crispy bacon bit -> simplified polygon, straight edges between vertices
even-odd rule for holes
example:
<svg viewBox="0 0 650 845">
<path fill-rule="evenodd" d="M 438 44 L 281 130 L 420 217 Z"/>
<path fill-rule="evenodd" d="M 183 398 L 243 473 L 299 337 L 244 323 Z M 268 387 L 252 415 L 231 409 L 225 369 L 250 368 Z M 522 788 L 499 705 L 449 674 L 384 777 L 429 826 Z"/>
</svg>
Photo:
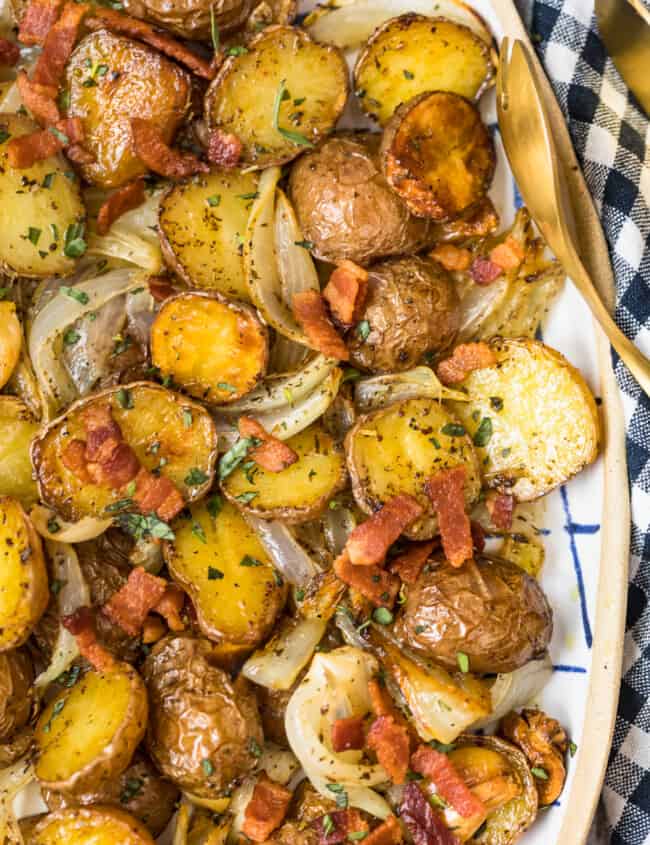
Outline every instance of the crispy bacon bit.
<svg viewBox="0 0 650 845">
<path fill-rule="evenodd" d="M 208 160 L 219 167 L 230 169 L 236 167 L 240 160 L 243 148 L 242 142 L 235 134 L 226 132 L 217 128 L 210 131 L 208 136 L 207 155 Z"/>
<path fill-rule="evenodd" d="M 468 270 L 472 263 L 472 253 L 467 249 L 460 248 L 452 244 L 438 244 L 430 253 L 431 258 L 437 261 L 446 271 L 463 271 Z"/>
<path fill-rule="evenodd" d="M 343 260 L 332 273 L 326 286 L 323 291 L 323 297 L 328 303 L 333 317 L 341 324 L 347 328 L 357 321 L 366 299 L 368 283 L 368 274 L 366 270 L 349 260 Z"/>
<path fill-rule="evenodd" d="M 402 842 L 403 838 L 402 830 L 399 823 L 394 815 L 389 815 L 386 820 L 369 833 L 367 837 L 363 840 L 365 845 L 398 845 Z"/>
<path fill-rule="evenodd" d="M 122 441 L 115 445 L 109 457 L 104 460 L 95 462 L 88 461 L 86 467 L 93 483 L 114 488 L 124 487 L 137 476 L 140 468 L 139 461 L 133 450 L 127 443 Z"/>
<path fill-rule="evenodd" d="M 396 709 L 389 694 L 386 689 L 377 678 L 372 678 L 368 683 L 368 690 L 371 702 L 371 708 L 373 713 L 377 716 L 381 716 L 386 715 L 395 717 Z"/>
<path fill-rule="evenodd" d="M 168 584 L 162 597 L 155 606 L 153 610 L 164 618 L 171 631 L 179 631 L 183 630 L 185 626 L 180 615 L 185 603 L 185 593 L 176 584 Z"/>
<path fill-rule="evenodd" d="M 85 457 L 86 447 L 85 441 L 78 439 L 73 439 L 67 446 L 63 452 L 61 458 L 63 465 L 85 483 L 91 483 L 92 480 L 89 474 L 86 466 L 87 462 Z"/>
<path fill-rule="evenodd" d="M 135 478 L 136 490 L 132 498 L 142 513 L 155 512 L 162 521 L 169 521 L 179 513 L 184 508 L 184 500 L 180 492 L 171 480 L 163 476 L 155 476 L 144 468 L 140 468 Z"/>
<path fill-rule="evenodd" d="M 311 345 L 326 356 L 347 361 L 349 357 L 349 352 L 343 340 L 339 335 L 331 321 L 322 295 L 316 291 L 310 290 L 296 294 L 293 299 L 293 312 L 298 322 L 302 326 Z"/>
<path fill-rule="evenodd" d="M 150 121 L 139 118 L 132 118 L 130 122 L 133 141 L 136 154 L 150 170 L 172 180 L 182 180 L 200 172 L 205 173 L 209 171 L 209 167 L 198 159 L 194 154 L 171 148 L 165 142 L 159 130 Z"/>
<path fill-rule="evenodd" d="M 91 7 L 86 3 L 66 2 L 59 18 L 50 29 L 45 38 L 42 51 L 34 70 L 33 77 L 34 82 L 58 88 L 63 78 L 67 64 L 79 35 L 79 31 L 84 17 Z"/>
<path fill-rule="evenodd" d="M 441 470 L 426 482 L 425 489 L 437 513 L 442 545 L 445 556 L 451 565 L 458 567 L 466 560 L 472 557 L 473 547 L 470 522 L 465 510 L 464 488 L 466 479 L 466 469 L 462 466 Z"/>
<path fill-rule="evenodd" d="M 18 73 L 16 81 L 23 104 L 31 113 L 37 122 L 43 125 L 54 124 L 60 120 L 60 114 L 56 102 L 57 88 L 53 86 L 42 85 L 29 79 L 26 73 L 23 69 Z"/>
<path fill-rule="evenodd" d="M 4 38 L 0 38 L 0 65 L 12 67 L 16 65 L 20 57 L 20 49 L 16 44 Z"/>
<path fill-rule="evenodd" d="M 481 341 L 458 345 L 454 350 L 452 356 L 440 362 L 437 367 L 437 374 L 441 382 L 446 385 L 457 384 L 463 381 L 473 371 L 493 366 L 497 361 L 495 353 L 487 343 Z"/>
<path fill-rule="evenodd" d="M 81 655 L 99 672 L 109 671 L 114 668 L 116 661 L 110 652 L 97 641 L 93 611 L 88 607 L 79 607 L 73 614 L 63 617 L 61 621 L 63 626 L 74 636 Z"/>
<path fill-rule="evenodd" d="M 99 211 L 97 219 L 97 232 L 101 235 L 105 235 L 116 220 L 125 213 L 139 206 L 145 199 L 143 178 L 137 178 L 113 192 L 102 205 Z"/>
<path fill-rule="evenodd" d="M 368 748 L 375 751 L 378 760 L 388 774 L 393 783 L 398 784 L 404 783 L 409 766 L 410 748 L 409 734 L 406 728 L 397 722 L 392 715 L 382 715 L 375 719 L 371 726 L 366 740 Z"/>
<path fill-rule="evenodd" d="M 315 819 L 311 824 L 318 832 L 320 845 L 338 845 L 349 840 L 350 833 L 367 832 L 368 826 L 357 809 L 347 809 L 346 810 L 336 811 Z"/>
<path fill-rule="evenodd" d="M 395 576 L 376 566 L 356 566 L 351 563 L 348 553 L 344 550 L 342 554 L 337 557 L 333 565 L 334 571 L 339 579 L 355 589 L 376 606 L 392 607 L 400 587 L 399 579 Z"/>
<path fill-rule="evenodd" d="M 470 268 L 470 274 L 474 282 L 479 285 L 491 285 L 502 273 L 501 267 L 489 259 L 482 257 L 476 257 Z"/>
<path fill-rule="evenodd" d="M 59 15 L 59 10 L 62 4 L 62 0 L 31 0 L 20 23 L 18 38 L 24 45 L 43 45 L 46 36 L 50 29 L 55 23 Z"/>
<path fill-rule="evenodd" d="M 120 626 L 129 636 L 137 636 L 140 632 L 148 615 L 156 606 L 162 598 L 167 587 L 167 582 L 163 579 L 149 573 L 142 567 L 137 567 L 130 572 L 127 583 L 111 596 L 110 600 L 103 606 L 102 611 L 112 622 Z"/>
<path fill-rule="evenodd" d="M 410 781 L 404 788 L 402 802 L 400 806 L 400 818 L 411 834 L 415 845 L 460 845 L 459 841 L 434 810 L 416 783 Z"/>
<path fill-rule="evenodd" d="M 106 28 L 115 33 L 143 41 L 158 50 L 162 53 L 185 65 L 195 74 L 206 79 L 213 79 L 215 71 L 209 62 L 201 58 L 175 39 L 154 28 L 145 22 L 111 9 L 94 6 L 92 17 L 88 17 L 85 23 L 88 28 L 93 30 Z"/>
<path fill-rule="evenodd" d="M 432 552 L 437 545 L 436 540 L 412 544 L 406 552 L 398 556 L 391 561 L 389 567 L 391 571 L 400 578 L 400 580 L 408 584 L 415 583 Z"/>
<path fill-rule="evenodd" d="M 353 564 L 367 566 L 382 564 L 389 548 L 409 525 L 422 514 L 423 508 L 414 497 L 408 494 L 398 494 L 387 502 L 367 520 L 352 531 L 347 540 L 346 549 Z"/>
<path fill-rule="evenodd" d="M 142 643 L 146 645 L 155 643 L 165 635 L 167 629 L 161 619 L 155 616 L 149 615 L 144 622 L 142 630 Z"/>
<path fill-rule="evenodd" d="M 249 451 L 247 456 L 265 470 L 271 472 L 280 472 L 298 461 L 298 454 L 284 442 L 266 432 L 262 425 L 252 418 L 244 416 L 239 419 L 238 425 L 240 436 L 244 438 L 255 438 L 263 442 Z"/>
<path fill-rule="evenodd" d="M 512 235 L 508 235 L 504 242 L 493 248 L 490 252 L 489 257 L 491 261 L 503 270 L 512 270 L 517 268 L 521 263 L 525 256 L 525 251 L 523 246 L 518 239 Z"/>
<path fill-rule="evenodd" d="M 357 716 L 336 719 L 332 725 L 331 732 L 331 736 L 332 748 L 336 753 L 352 749 L 356 750 L 363 749 L 365 740 L 364 733 L 364 722 L 363 717 Z"/>
<path fill-rule="evenodd" d="M 265 842 L 273 831 L 279 827 L 284 819 L 292 796 L 291 791 L 270 779 L 264 772 L 258 779 L 251 798 L 245 810 L 242 831 L 248 838 L 256 842 Z"/>
<path fill-rule="evenodd" d="M 436 787 L 438 794 L 464 818 L 468 818 L 481 814 L 485 816 L 486 812 L 483 802 L 474 795 L 458 773 L 453 764 L 447 755 L 428 746 L 421 745 L 411 757 L 411 766 L 414 771 L 429 779 Z"/>
<path fill-rule="evenodd" d="M 490 516 L 491 521 L 498 530 L 507 531 L 512 527 L 513 516 L 515 501 L 513 495 L 492 490 L 487 493 L 486 500 L 486 507 Z"/>
<path fill-rule="evenodd" d="M 10 166 L 20 170 L 33 166 L 36 162 L 44 160 L 59 152 L 70 143 L 75 143 L 83 140 L 83 128 L 80 118 L 75 117 L 58 121 L 55 125 L 43 130 L 13 138 L 7 143 L 7 155 Z"/>
</svg>

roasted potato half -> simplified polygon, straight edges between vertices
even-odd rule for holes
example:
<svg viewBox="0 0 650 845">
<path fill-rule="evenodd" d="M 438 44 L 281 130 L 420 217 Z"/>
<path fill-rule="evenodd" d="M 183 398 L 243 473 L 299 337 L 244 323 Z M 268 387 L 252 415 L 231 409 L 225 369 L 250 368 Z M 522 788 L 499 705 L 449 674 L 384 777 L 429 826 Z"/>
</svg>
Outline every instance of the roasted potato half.
<svg viewBox="0 0 650 845">
<path fill-rule="evenodd" d="M 151 349 L 152 363 L 167 377 L 191 395 L 211 404 L 222 404 L 237 400 L 250 391 L 264 375 L 268 359 L 268 331 L 253 308 L 244 303 L 227 299 L 205 292 L 192 292 L 177 295 L 164 302 L 151 328 Z"/>
<path fill-rule="evenodd" d="M 49 599 L 48 577 L 40 538 L 19 502 L 9 497 L 0 497 L 0 652 L 6 652 L 23 644 L 46 609 Z"/>
<path fill-rule="evenodd" d="M 424 488 L 427 479 L 441 470 L 462 465 L 466 470 L 465 500 L 469 507 L 478 497 L 481 485 L 478 459 L 471 441 L 464 428 L 438 401 L 430 399 L 410 399 L 361 417 L 346 436 L 346 456 L 354 497 L 359 507 L 366 513 L 371 514 L 391 498 L 400 493 L 408 493 L 416 497 L 425 510 L 424 514 L 403 533 L 411 539 L 426 539 L 435 536 L 439 522 Z"/>
<path fill-rule="evenodd" d="M 0 269 L 12 274 L 36 278 L 57 275 L 65 276 L 72 273 L 76 262 L 65 254 L 65 233 L 85 219 L 85 212 L 77 182 L 63 175 L 70 169 L 61 155 L 53 156 L 24 169 L 15 169 L 9 166 L 7 159 L 8 141 L 13 137 L 19 137 L 38 130 L 38 126 L 28 117 L 17 114 L 0 114 L 0 231 Z"/>
<path fill-rule="evenodd" d="M 216 496 L 192 507 L 190 519 L 179 518 L 174 525 L 176 537 L 173 543 L 166 544 L 165 557 L 170 573 L 191 596 L 201 631 L 216 644 L 211 652 L 226 665 L 250 651 L 268 636 L 286 600 L 286 587 L 272 565 L 257 536 L 234 506 Z"/>
<path fill-rule="evenodd" d="M 475 106 L 468 100 L 454 93 L 436 91 L 423 94 L 400 106 L 384 130 L 381 152 L 383 172 L 388 182 L 404 201 L 413 214 L 442 221 L 458 216 L 484 197 L 493 178 L 496 159 L 492 139 Z"/>
<path fill-rule="evenodd" d="M 376 30 L 359 56 L 354 71 L 355 91 L 365 111 L 384 125 L 389 121 L 398 106 L 425 92 L 438 91 L 453 92 L 469 99 L 477 99 L 494 78 L 494 69 L 488 44 L 465 25 L 443 18 L 409 13 L 388 20 Z"/>
<path fill-rule="evenodd" d="M 215 291 L 244 300 L 249 299 L 244 273 L 242 246 L 252 203 L 257 194 L 258 174 L 218 170 L 171 187 L 160 202 L 159 233 L 163 255 L 170 268 L 193 287 Z"/>
<path fill-rule="evenodd" d="M 69 808 L 45 815 L 29 831 L 28 845 L 105 845 L 154 845 L 154 841 L 147 829 L 135 818 L 117 807 L 96 805 L 92 807 Z"/>
<path fill-rule="evenodd" d="M 22 331 L 21 324 L 16 313 L 16 304 L 10 301 L 0 301 L 0 388 L 4 387 L 9 380 L 19 360 L 22 343 Z"/>
<path fill-rule="evenodd" d="M 222 35 L 236 29 L 245 22 L 254 4 L 251 0 L 218 0 L 214 2 L 207 0 L 177 0 L 171 4 L 166 0 L 125 0 L 124 5 L 127 12 L 136 17 L 166 28 L 182 38 L 198 41 L 209 41 L 211 34 L 211 14 L 213 14 L 215 24 Z"/>
<path fill-rule="evenodd" d="M 348 91 L 348 73 L 346 63 L 337 48 L 316 43 L 302 30 L 287 26 L 272 26 L 265 29 L 250 42 L 245 53 L 227 58 L 209 88 L 205 100 L 205 116 L 208 126 L 235 134 L 243 143 L 241 165 L 261 168 L 289 161 L 316 144 L 332 131 L 346 103 Z"/>
<path fill-rule="evenodd" d="M 11 496 L 21 502 L 24 507 L 30 507 L 38 497 L 36 483 L 32 477 L 32 469 L 29 455 L 30 443 L 40 427 L 21 400 L 15 397 L 3 395 L 0 399 L 0 495 Z"/>
<path fill-rule="evenodd" d="M 454 403 L 454 411 L 475 441 L 484 479 L 489 486 L 506 489 L 519 501 L 529 501 L 538 498 L 564 482 L 595 460 L 599 450 L 601 438 L 600 420 L 594 398 L 582 375 L 557 351 L 536 340 L 495 339 L 491 345 L 497 360 L 495 365 L 472 372 L 460 387 L 467 390 L 471 401 Z"/>
<path fill-rule="evenodd" d="M 148 711 L 146 688 L 137 671 L 127 664 L 119 662 L 114 670 L 103 673 L 91 670 L 84 675 L 70 688 L 65 688 L 49 702 L 40 715 L 35 730 L 35 738 L 38 754 L 35 770 L 37 777 L 44 788 L 61 791 L 73 795 L 95 790 L 120 775 L 127 767 L 146 730 Z"/>
<path fill-rule="evenodd" d="M 320 425 L 315 424 L 285 441 L 298 454 L 298 461 L 280 472 L 269 472 L 251 462 L 241 465 L 222 482 L 222 488 L 226 496 L 241 509 L 267 519 L 281 519 L 286 523 L 299 523 L 315 518 L 323 511 L 329 501 L 345 484 L 347 475 L 343 451 L 333 438 Z"/>
<path fill-rule="evenodd" d="M 81 118 L 85 134 L 84 147 L 93 157 L 93 161 L 79 165 L 81 173 L 87 181 L 104 188 L 117 187 L 147 172 L 147 167 L 137 157 L 133 148 L 130 118 L 142 118 L 151 121 L 161 133 L 166 143 L 171 141 L 175 131 L 186 116 L 190 103 L 191 86 L 189 74 L 179 66 L 144 44 L 101 30 L 84 37 L 74 51 L 67 66 L 66 83 L 69 94 L 68 116 Z"/>
<path fill-rule="evenodd" d="M 417 252 L 432 242 L 430 222 L 411 215 L 403 201 L 387 184 L 379 165 L 379 136 L 368 133 L 331 137 L 317 149 L 300 157 L 292 167 L 290 177 L 290 194 L 303 235 L 312 244 L 311 253 L 319 259 L 333 263 L 348 259 L 365 266 L 373 260 L 395 254 Z"/>
<path fill-rule="evenodd" d="M 62 455 L 71 439 L 85 439 L 85 429 L 81 414 L 92 403 L 108 403 L 125 439 L 134 450 L 143 466 L 150 470 L 158 470 L 173 481 L 188 502 L 200 497 L 210 487 L 217 453 L 217 436 L 212 418 L 204 408 L 188 398 L 157 385 L 145 382 L 137 382 L 125 386 L 110 388 L 75 403 L 60 417 L 50 423 L 32 442 L 31 459 L 38 481 L 40 497 L 43 502 L 56 510 L 68 521 L 76 521 L 84 516 L 107 517 L 106 508 L 125 496 L 117 489 L 86 483 L 63 464 Z"/>
<path fill-rule="evenodd" d="M 33 700 L 31 688 L 34 676 L 32 662 L 26 650 L 18 649 L 0 653 L 0 742 L 4 743 L 12 739 L 15 734 L 27 724 L 31 711 Z"/>
</svg>

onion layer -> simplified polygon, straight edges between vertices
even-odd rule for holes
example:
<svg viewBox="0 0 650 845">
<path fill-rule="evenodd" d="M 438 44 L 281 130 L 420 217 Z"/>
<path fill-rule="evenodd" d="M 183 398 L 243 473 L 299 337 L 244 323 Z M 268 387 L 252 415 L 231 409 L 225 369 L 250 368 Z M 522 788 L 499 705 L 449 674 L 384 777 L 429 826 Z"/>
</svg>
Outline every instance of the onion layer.
<svg viewBox="0 0 650 845">
<path fill-rule="evenodd" d="M 37 531 L 43 538 L 60 543 L 79 543 L 94 539 L 104 533 L 112 523 L 112 519 L 99 519 L 87 516 L 74 523 L 65 522 L 52 510 L 42 505 L 35 505 L 31 510 L 29 515 L 32 523 Z M 54 519 L 58 527 L 52 532 L 49 527 Z"/>
<path fill-rule="evenodd" d="M 435 373 L 430 367 L 419 366 L 404 372 L 377 376 L 357 381 L 355 388 L 355 402 L 359 411 L 364 412 L 378 409 L 394 402 L 412 398 L 430 398 L 442 400 L 468 401 L 468 397 L 463 392 L 447 388 L 440 382 Z"/>
<path fill-rule="evenodd" d="M 275 567 L 288 582 L 299 587 L 306 587 L 315 575 L 321 570 L 294 537 L 289 528 L 282 522 L 275 520 L 264 520 L 251 514 L 244 514 L 245 518 L 249 525 L 254 529 Z"/>
</svg>

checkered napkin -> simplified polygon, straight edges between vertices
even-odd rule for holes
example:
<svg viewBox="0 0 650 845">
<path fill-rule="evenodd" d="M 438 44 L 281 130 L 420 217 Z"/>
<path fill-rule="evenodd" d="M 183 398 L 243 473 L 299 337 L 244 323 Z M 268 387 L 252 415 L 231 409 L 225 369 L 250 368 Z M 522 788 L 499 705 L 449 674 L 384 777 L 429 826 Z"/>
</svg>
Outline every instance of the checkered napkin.
<svg viewBox="0 0 650 845">
<path fill-rule="evenodd" d="M 616 276 L 617 296 L 616 319 L 620 327 L 650 356 L 650 124 L 617 72 L 600 39 L 591 0 L 522 0 L 520 6 L 561 106 L 568 120 L 573 142 L 604 227 Z M 650 845 L 650 403 L 615 354 L 613 359 L 625 411 L 632 514 L 630 576 L 623 672 L 618 714 L 602 799 L 590 842 L 617 845 Z"/>
</svg>

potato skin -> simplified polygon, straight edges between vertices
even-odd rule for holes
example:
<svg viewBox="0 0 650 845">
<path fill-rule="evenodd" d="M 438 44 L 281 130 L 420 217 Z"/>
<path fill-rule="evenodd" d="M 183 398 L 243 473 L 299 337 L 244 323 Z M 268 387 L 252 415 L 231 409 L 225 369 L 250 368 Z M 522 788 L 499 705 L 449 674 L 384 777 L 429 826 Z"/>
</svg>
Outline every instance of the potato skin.
<svg viewBox="0 0 650 845">
<path fill-rule="evenodd" d="M 358 322 L 367 321 L 370 332 L 365 339 L 356 330 L 350 333 L 348 344 L 351 363 L 355 366 L 375 372 L 394 372 L 414 367 L 425 353 L 442 353 L 451 346 L 457 333 L 459 324 L 458 296 L 450 276 L 434 261 L 414 256 L 386 260 L 372 267 L 369 273 L 367 298 Z"/>
<path fill-rule="evenodd" d="M 0 742 L 5 742 L 12 739 L 15 733 L 25 726 L 29 718 L 33 700 L 31 690 L 34 674 L 31 660 L 27 652 L 22 649 L 0 653 Z"/>
<path fill-rule="evenodd" d="M 217 0 L 216 4 L 205 0 L 125 0 L 124 5 L 126 12 L 136 17 L 164 27 L 180 37 L 195 40 L 210 40 L 211 26 L 210 8 L 214 8 L 214 18 L 221 34 L 226 34 L 242 25 L 250 13 L 254 4 L 251 0 Z"/>
<path fill-rule="evenodd" d="M 289 181 L 291 197 L 304 237 L 313 243 L 312 254 L 318 258 L 335 263 L 347 258 L 364 266 L 374 259 L 392 255 L 419 251 L 431 243 L 429 221 L 412 217 L 406 206 L 388 185 L 380 170 L 378 153 L 379 136 L 367 134 L 343 135 L 331 138 L 318 149 L 303 156 L 293 165 Z"/>
<path fill-rule="evenodd" d="M 84 845 L 89 842 L 107 842 L 112 841 L 121 845 L 154 845 L 154 841 L 146 829 L 139 821 L 122 810 L 115 807 L 97 805 L 92 807 L 67 808 L 41 817 L 37 823 L 32 826 L 31 822 L 22 829 L 28 836 L 30 845 L 58 845 L 64 841 L 67 845 Z"/>
<path fill-rule="evenodd" d="M 552 610 L 538 582 L 514 564 L 497 558 L 482 557 L 475 562 L 456 569 L 443 560 L 420 576 L 408 593 L 407 600 L 399 615 L 398 635 L 404 642 L 449 668 L 458 668 L 458 652 L 468 655 L 470 671 L 481 673 L 504 673 L 511 672 L 545 652 L 552 634 Z"/>
<path fill-rule="evenodd" d="M 181 788 L 201 797 L 212 797 L 231 788 L 253 769 L 257 759 L 252 751 L 253 741 L 262 744 L 263 734 L 254 693 L 243 677 L 232 683 L 228 675 L 218 666 L 215 657 L 216 646 L 206 639 L 187 636 L 170 636 L 157 643 L 143 664 L 143 674 L 148 688 L 151 712 L 147 737 L 147 746 L 152 759 L 161 772 Z"/>
</svg>

